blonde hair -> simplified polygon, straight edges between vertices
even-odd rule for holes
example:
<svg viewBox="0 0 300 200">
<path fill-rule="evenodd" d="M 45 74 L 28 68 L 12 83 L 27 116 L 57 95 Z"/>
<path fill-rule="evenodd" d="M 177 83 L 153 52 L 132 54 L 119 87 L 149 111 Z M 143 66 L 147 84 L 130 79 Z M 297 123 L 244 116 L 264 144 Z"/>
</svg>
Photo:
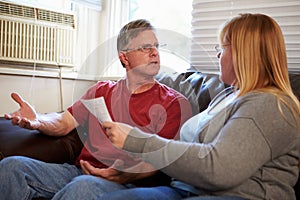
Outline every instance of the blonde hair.
<svg viewBox="0 0 300 200">
<path fill-rule="evenodd" d="M 298 99 L 293 93 L 290 83 L 288 72 L 285 44 L 282 32 L 275 20 L 268 16 L 263 14 L 255 14 L 245 13 L 247 14 L 242 14 L 226 22 L 221 28 L 219 36 L 220 43 L 223 44 L 226 42 L 231 44 L 233 65 L 236 77 L 236 81 L 234 84 L 239 90 L 239 97 L 249 92 L 256 91 L 260 91 L 272 93 L 277 97 L 279 110 L 282 112 L 280 102 L 283 102 L 293 113 L 295 120 L 300 113 L 300 104 Z M 288 97 L 292 99 L 293 104 L 288 103 Z"/>
</svg>

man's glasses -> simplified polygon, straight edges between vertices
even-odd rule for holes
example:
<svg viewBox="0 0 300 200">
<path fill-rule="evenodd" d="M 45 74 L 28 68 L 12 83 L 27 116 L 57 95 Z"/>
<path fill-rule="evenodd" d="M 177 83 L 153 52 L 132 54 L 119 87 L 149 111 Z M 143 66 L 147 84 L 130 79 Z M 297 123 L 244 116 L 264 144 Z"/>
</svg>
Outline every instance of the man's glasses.
<svg viewBox="0 0 300 200">
<path fill-rule="evenodd" d="M 166 44 L 156 44 L 152 45 L 150 44 L 147 44 L 140 46 L 136 48 L 122 50 L 126 52 L 135 51 L 140 51 L 144 53 L 148 53 L 153 51 L 154 49 L 158 50 L 162 47 L 166 46 Z"/>
</svg>

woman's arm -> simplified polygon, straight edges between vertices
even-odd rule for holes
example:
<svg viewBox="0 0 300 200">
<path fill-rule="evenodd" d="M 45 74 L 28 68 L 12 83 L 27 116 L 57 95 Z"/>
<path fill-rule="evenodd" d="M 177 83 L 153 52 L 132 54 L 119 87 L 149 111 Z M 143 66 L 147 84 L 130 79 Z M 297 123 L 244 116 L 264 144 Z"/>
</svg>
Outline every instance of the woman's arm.
<svg viewBox="0 0 300 200">
<path fill-rule="evenodd" d="M 209 190 L 220 190 L 236 186 L 248 179 L 263 166 L 274 159 L 278 156 L 286 153 L 295 148 L 299 141 L 295 138 L 299 132 L 296 128 L 291 126 L 288 122 L 276 108 L 277 102 L 273 96 L 257 95 L 253 95 L 237 102 L 232 109 L 223 113 L 231 115 L 227 119 L 220 115 L 213 124 L 218 123 L 223 120 L 223 124 L 217 135 L 210 140 L 203 143 L 189 143 L 165 139 L 155 135 L 150 135 L 139 130 L 122 124 L 107 125 L 108 131 L 111 141 L 119 147 L 140 157 L 146 162 L 151 163 L 157 170 L 161 170 L 170 176 L 201 188 Z M 206 135 L 210 131 L 208 126 Z"/>
<path fill-rule="evenodd" d="M 236 186 L 249 177 L 268 160 L 270 159 L 270 148 L 257 128 L 254 124 L 249 125 L 247 120 L 238 120 L 232 123 L 248 127 L 253 133 L 248 135 L 246 134 L 241 134 L 241 130 L 230 128 L 230 125 L 220 132 L 220 136 L 214 139 L 212 143 L 205 144 L 201 143 L 189 143 L 164 139 L 157 136 L 144 133 L 137 129 L 133 129 L 130 133 L 124 144 L 124 150 L 128 151 L 140 156 L 145 162 L 149 162 L 158 170 L 160 170 L 172 177 L 201 188 L 209 190 L 224 189 Z"/>
</svg>

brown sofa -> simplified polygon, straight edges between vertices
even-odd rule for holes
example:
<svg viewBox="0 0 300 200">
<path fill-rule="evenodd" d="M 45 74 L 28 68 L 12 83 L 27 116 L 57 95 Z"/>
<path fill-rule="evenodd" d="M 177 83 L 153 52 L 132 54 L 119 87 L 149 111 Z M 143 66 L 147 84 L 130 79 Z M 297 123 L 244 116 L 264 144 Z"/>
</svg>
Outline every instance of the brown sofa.
<svg viewBox="0 0 300 200">
<path fill-rule="evenodd" d="M 10 122 L 2 118 L 0 120 L 0 159 L 14 155 L 22 155 L 31 157 L 48 162 L 62 163 L 66 162 L 72 164 L 82 148 L 82 143 L 75 129 L 71 133 L 64 137 L 58 137 L 60 138 L 45 136 L 37 131 L 33 131 L 22 129 L 16 126 L 12 126 Z M 223 83 L 219 81 L 218 75 L 198 72 L 194 71 L 188 71 L 184 73 L 175 73 L 171 74 L 161 73 L 155 78 L 159 81 L 171 87 L 185 95 L 188 98 L 192 105 L 194 114 L 198 113 L 206 108 L 213 97 L 225 87 L 226 87 Z M 300 98 L 300 73 L 294 73 L 290 72 L 290 78 L 294 93 Z M 300 188 L 297 183 L 295 190 L 298 197 L 300 196 Z"/>
</svg>

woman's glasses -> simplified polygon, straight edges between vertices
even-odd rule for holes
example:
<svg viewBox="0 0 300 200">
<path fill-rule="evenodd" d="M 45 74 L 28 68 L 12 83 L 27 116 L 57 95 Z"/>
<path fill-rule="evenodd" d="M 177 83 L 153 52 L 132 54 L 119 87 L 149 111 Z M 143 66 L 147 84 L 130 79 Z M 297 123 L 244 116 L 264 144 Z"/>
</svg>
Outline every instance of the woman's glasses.
<svg viewBox="0 0 300 200">
<path fill-rule="evenodd" d="M 232 44 L 225 44 L 221 46 L 218 44 L 216 46 L 215 44 L 215 49 L 217 53 L 221 53 L 222 54 L 224 52 L 225 48 L 223 47 L 228 46 Z"/>
</svg>

